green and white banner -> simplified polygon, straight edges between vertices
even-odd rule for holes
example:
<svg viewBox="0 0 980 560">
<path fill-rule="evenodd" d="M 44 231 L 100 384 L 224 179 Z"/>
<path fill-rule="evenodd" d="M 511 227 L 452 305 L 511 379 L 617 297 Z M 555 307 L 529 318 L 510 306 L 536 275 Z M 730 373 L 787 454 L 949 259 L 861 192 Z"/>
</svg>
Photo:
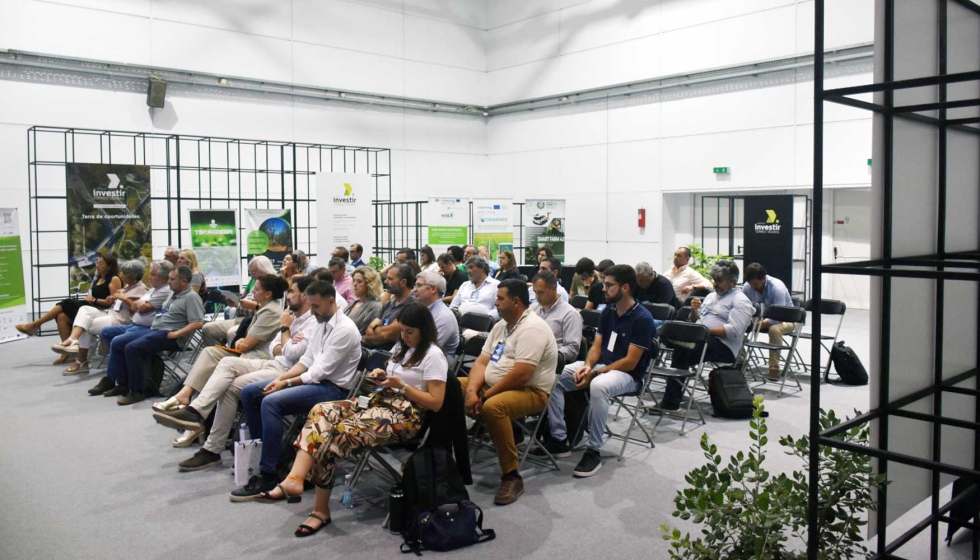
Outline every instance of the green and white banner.
<svg viewBox="0 0 980 560">
<path fill-rule="evenodd" d="M 191 245 L 197 255 L 199 268 L 204 275 L 208 287 L 231 286 L 239 287 L 241 283 L 241 264 L 238 241 L 237 211 L 233 209 L 200 209 L 198 210 L 189 210 L 190 221 Z"/>
<path fill-rule="evenodd" d="M 247 249 L 247 261 L 256 256 L 263 255 L 271 260 L 277 271 L 280 267 L 285 255 L 292 252 L 294 247 L 291 219 L 291 209 L 245 209 L 245 225 Z"/>
<path fill-rule="evenodd" d="M 497 261 L 499 251 L 506 250 L 513 250 L 513 243 L 514 235 L 511 215 L 513 203 L 511 199 L 473 199 L 473 221 L 474 225 L 473 242 L 474 246 L 486 246 L 492 260 Z"/>
<path fill-rule="evenodd" d="M 454 245 L 462 246 L 468 243 L 469 233 L 469 199 L 430 197 L 428 207 L 428 221 L 427 236 L 428 242 L 437 256 L 441 253 L 445 252 L 448 247 Z"/>
<path fill-rule="evenodd" d="M 7 208 L 0 208 L 0 343 L 27 337 L 14 329 L 15 325 L 27 322 L 27 304 L 24 281 L 22 250 L 17 209 Z"/>
<path fill-rule="evenodd" d="M 69 233 L 69 286 L 71 295 L 87 293 L 95 276 L 95 263 L 101 253 L 112 252 L 121 261 L 144 257 L 147 263 L 152 259 L 152 242 L 150 168 L 146 166 L 71 163 L 67 166 L 67 222 Z"/>
<path fill-rule="evenodd" d="M 565 259 L 565 200 L 551 200 L 529 199 L 525 201 L 524 209 L 525 249 L 525 262 L 537 263 L 536 254 L 541 247 L 550 247 L 555 256 L 564 263 Z"/>
</svg>

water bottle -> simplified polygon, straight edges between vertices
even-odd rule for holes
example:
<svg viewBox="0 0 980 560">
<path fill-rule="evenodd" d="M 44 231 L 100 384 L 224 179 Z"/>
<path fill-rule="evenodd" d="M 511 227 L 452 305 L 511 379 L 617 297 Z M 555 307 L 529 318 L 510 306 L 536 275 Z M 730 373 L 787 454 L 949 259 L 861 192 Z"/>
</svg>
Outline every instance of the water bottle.
<svg viewBox="0 0 980 560">
<path fill-rule="evenodd" d="M 246 441 L 251 440 L 251 436 L 249 428 L 247 423 L 241 423 L 240 428 L 240 436 L 239 441 Z"/>
<path fill-rule="evenodd" d="M 348 473 L 345 477 L 344 487 L 341 501 L 345 509 L 352 509 L 354 505 L 352 483 L 352 475 Z"/>
</svg>

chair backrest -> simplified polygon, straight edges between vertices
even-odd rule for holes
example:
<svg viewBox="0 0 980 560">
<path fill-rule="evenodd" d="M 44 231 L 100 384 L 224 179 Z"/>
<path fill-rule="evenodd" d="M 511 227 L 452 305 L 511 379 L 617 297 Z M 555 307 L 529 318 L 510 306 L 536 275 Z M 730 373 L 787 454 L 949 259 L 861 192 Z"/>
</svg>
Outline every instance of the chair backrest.
<svg viewBox="0 0 980 560">
<path fill-rule="evenodd" d="M 683 306 L 675 312 L 674 321 L 689 322 L 692 309 L 690 306 Z"/>
<path fill-rule="evenodd" d="M 582 309 L 581 314 L 583 319 L 583 323 L 586 327 L 590 327 L 596 329 L 599 327 L 601 312 L 597 310 L 591 309 Z"/>
<path fill-rule="evenodd" d="M 819 301 L 819 307 L 821 315 L 844 315 L 846 311 L 846 305 L 844 302 L 837 300 L 824 299 Z M 815 302 L 819 300 L 809 299 L 805 304 L 804 307 L 806 311 L 813 311 Z"/>
<path fill-rule="evenodd" d="M 691 297 L 698 297 L 703 298 L 710 294 L 712 290 L 701 288 L 694 288 L 690 293 Z"/>
<path fill-rule="evenodd" d="M 797 296 L 792 296 L 791 298 L 793 305 L 794 306 L 803 308 L 804 306 L 804 300 L 801 298 Z"/>
<path fill-rule="evenodd" d="M 585 309 L 586 305 L 588 301 L 588 296 L 575 295 L 570 300 L 570 304 L 575 308 L 580 310 Z"/>
<path fill-rule="evenodd" d="M 488 314 L 476 313 L 472 312 L 468 312 L 461 315 L 459 319 L 459 328 L 462 330 L 468 329 L 478 332 L 489 332 L 495 323 L 495 320 Z"/>
<path fill-rule="evenodd" d="M 769 320 L 787 323 L 794 323 L 801 324 L 805 323 L 806 316 L 806 312 L 802 307 L 783 306 L 773 305 L 765 307 L 763 318 Z"/>
<path fill-rule="evenodd" d="M 488 337 L 482 334 L 480 334 L 469 338 L 463 346 L 463 354 L 472 357 L 477 357 L 481 354 Z"/>
<path fill-rule="evenodd" d="M 668 340 L 695 344 L 707 341 L 710 334 L 707 326 L 701 324 L 677 321 L 669 321 L 662 326 L 657 337 L 662 340 Z"/>
<path fill-rule="evenodd" d="M 390 352 L 382 350 L 373 350 L 368 352 L 368 355 L 366 359 L 362 356 L 362 362 L 364 367 L 360 368 L 369 371 L 377 369 L 383 368 L 386 362 L 391 359 L 393 354 Z"/>
<path fill-rule="evenodd" d="M 674 320 L 676 309 L 671 305 L 646 302 L 641 305 L 650 312 L 655 320 L 666 321 Z"/>
</svg>

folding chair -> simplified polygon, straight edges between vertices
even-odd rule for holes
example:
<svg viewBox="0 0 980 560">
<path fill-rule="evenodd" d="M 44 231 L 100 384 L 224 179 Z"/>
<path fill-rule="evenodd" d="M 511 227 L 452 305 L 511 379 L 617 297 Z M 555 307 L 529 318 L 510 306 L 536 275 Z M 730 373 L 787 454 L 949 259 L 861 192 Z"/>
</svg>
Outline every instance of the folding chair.
<svg viewBox="0 0 980 560">
<path fill-rule="evenodd" d="M 846 310 L 846 304 L 838 300 L 819 300 L 819 310 L 822 316 L 827 315 L 835 315 L 839 317 L 834 336 L 825 335 L 821 333 L 803 332 L 791 335 L 795 338 L 812 340 L 816 339 L 828 354 L 828 358 L 824 370 L 824 376 L 829 375 L 829 370 L 832 364 L 830 355 L 832 350 L 838 339 Z M 794 357 L 803 367 L 803 371 L 810 372 L 808 361 L 803 360 L 798 351 L 794 349 Z M 818 300 L 810 299 L 804 304 L 804 310 L 812 313 L 814 304 Z M 829 347 L 825 342 L 831 341 Z"/>
<path fill-rule="evenodd" d="M 619 410 L 625 409 L 630 416 L 630 424 L 625 433 L 617 433 L 612 431 L 607 424 L 606 433 L 611 439 L 619 439 L 624 441 L 617 459 L 622 461 L 628 443 L 649 444 L 650 448 L 656 448 L 651 435 L 640 421 L 640 416 L 647 411 L 648 407 L 643 400 L 643 396 L 648 392 L 650 383 L 652 378 L 650 373 L 652 366 L 645 372 L 639 390 L 612 397 L 611 404 L 618 405 L 617 414 Z M 657 340 L 652 339 L 650 351 L 652 364 L 656 362 L 660 349 L 660 345 Z M 634 427 L 639 427 L 644 437 L 640 438 L 631 435 Z M 627 400 L 631 398 L 635 399 L 635 404 L 629 404 Z"/>
<path fill-rule="evenodd" d="M 467 375 L 472 365 L 480 355 L 487 340 L 487 335 L 482 334 L 471 337 L 457 347 L 456 362 L 451 374 L 458 377 L 465 371 Z"/>
<path fill-rule="evenodd" d="M 686 322 L 690 322 L 690 317 L 692 310 L 691 306 L 683 306 L 675 311 L 674 321 Z"/>
<path fill-rule="evenodd" d="M 641 305 L 652 315 L 655 320 L 662 321 L 670 321 L 674 319 L 676 311 L 674 307 L 668 304 L 662 304 L 646 302 Z"/>
<path fill-rule="evenodd" d="M 591 328 L 598 329 L 601 316 L 601 312 L 593 309 L 584 309 L 580 311 L 580 313 L 583 319 L 583 326 Z"/>
<path fill-rule="evenodd" d="M 177 350 L 160 352 L 158 355 L 163 362 L 164 372 L 160 387 L 160 393 L 173 398 L 180 390 L 183 382 L 189 374 L 194 362 L 187 358 L 199 354 L 204 340 L 191 335 Z M 164 391 L 163 388 L 168 380 L 174 384 L 169 391 Z"/>
<path fill-rule="evenodd" d="M 496 321 L 488 314 L 476 313 L 472 312 L 468 312 L 461 315 L 458 320 L 460 332 L 470 330 L 481 333 L 488 333 L 493 327 Z"/>
<path fill-rule="evenodd" d="M 683 414 L 683 420 L 680 432 L 683 436 L 686 432 L 686 424 L 689 420 L 693 420 L 690 415 L 692 406 L 697 413 L 697 424 L 702 427 L 706 422 L 705 417 L 695 398 L 696 379 L 701 381 L 705 363 L 705 357 L 707 349 L 707 343 L 710 333 L 707 326 L 701 324 L 676 321 L 672 321 L 662 326 L 659 335 L 660 342 L 669 341 L 690 344 L 703 343 L 701 355 L 694 372 L 689 369 L 677 369 L 651 364 L 650 373 L 651 378 L 658 377 L 666 380 L 673 379 L 682 384 L 682 394 L 688 394 L 688 405 Z M 660 417 L 653 429 L 655 433 L 661 422 L 666 415 L 676 416 L 678 412 L 661 409 L 658 402 L 655 407 L 648 407 L 647 411 L 655 411 L 660 413 Z"/>
<path fill-rule="evenodd" d="M 585 309 L 589 297 L 585 296 L 578 295 L 571 298 L 568 302 L 575 308 L 581 310 Z"/>
<path fill-rule="evenodd" d="M 761 362 L 761 366 L 753 369 L 751 373 L 755 374 L 755 370 L 768 370 L 769 352 L 774 351 L 781 353 L 784 349 L 788 351 L 780 377 L 781 378 L 779 396 L 782 396 L 787 376 L 791 374 L 797 387 L 797 392 L 802 391 L 802 386 L 792 368 L 792 357 L 796 351 L 800 333 L 806 319 L 806 313 L 803 308 L 788 306 L 767 306 L 762 313 L 762 319 L 787 323 L 796 323 L 796 328 L 785 336 L 792 338 L 792 343 L 788 345 L 776 345 L 758 341 L 758 329 L 754 338 L 745 342 L 743 346 L 746 354 L 742 369 L 743 375 L 749 373 L 750 361 L 754 367 L 757 363 L 756 355 Z M 762 374 L 762 385 L 771 380 Z"/>
</svg>

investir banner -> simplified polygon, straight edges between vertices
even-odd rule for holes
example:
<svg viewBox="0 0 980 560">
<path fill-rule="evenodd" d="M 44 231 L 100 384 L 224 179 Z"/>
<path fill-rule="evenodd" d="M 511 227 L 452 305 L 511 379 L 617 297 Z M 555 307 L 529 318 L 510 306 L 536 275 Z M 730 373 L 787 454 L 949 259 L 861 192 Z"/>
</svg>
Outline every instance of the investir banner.
<svg viewBox="0 0 980 560">
<path fill-rule="evenodd" d="M 748 196 L 744 198 L 744 248 L 743 261 L 746 265 L 757 262 L 763 265 L 768 274 L 784 282 L 787 287 L 792 287 L 794 222 L 793 215 L 794 200 L 792 195 L 773 195 L 769 196 Z"/>
<path fill-rule="evenodd" d="M 291 223 L 291 209 L 245 209 L 247 253 L 247 260 L 251 261 L 253 257 L 261 255 L 268 257 L 272 262 L 276 270 L 280 268 L 284 256 L 293 251 L 293 237 Z"/>
<path fill-rule="evenodd" d="M 474 199 L 473 204 L 473 244 L 477 246 L 486 246 L 489 252 L 491 260 L 497 261 L 499 252 L 505 250 L 513 250 L 513 227 L 511 216 L 513 203 L 511 199 Z"/>
<path fill-rule="evenodd" d="M 349 248 L 352 243 L 358 243 L 364 247 L 363 260 L 369 262 L 371 248 L 374 241 L 374 211 L 372 203 L 374 192 L 374 179 L 368 174 L 326 173 L 317 173 L 310 180 L 314 181 L 317 203 L 317 252 L 327 259 L 334 247 L 341 246 Z"/>
<path fill-rule="evenodd" d="M 231 209 L 189 209 L 191 236 L 191 245 L 197 255 L 200 271 L 204 274 L 208 287 L 231 286 L 239 286 L 242 280 L 241 273 L 241 263 L 238 243 L 237 210 Z"/>
<path fill-rule="evenodd" d="M 428 221 L 427 236 L 428 242 L 437 256 L 441 253 L 445 252 L 448 247 L 454 245 L 462 246 L 468 243 L 469 223 L 469 199 L 430 197 L 428 205 Z"/>
<path fill-rule="evenodd" d="M 536 254 L 541 247 L 549 247 L 560 261 L 565 262 L 565 200 L 549 200 L 527 199 L 524 206 L 525 246 L 525 263 L 537 263 Z"/>
<path fill-rule="evenodd" d="M 17 209 L 0 208 L 0 343 L 27 337 L 15 330 L 15 325 L 27 323 L 27 311 L 20 237 Z"/>
<path fill-rule="evenodd" d="M 69 163 L 67 167 L 67 222 L 69 233 L 69 283 L 71 295 L 88 292 L 95 275 L 95 263 L 100 253 L 114 252 L 120 261 L 144 257 L 148 263 L 152 258 L 150 170 L 148 166 Z"/>
</svg>

